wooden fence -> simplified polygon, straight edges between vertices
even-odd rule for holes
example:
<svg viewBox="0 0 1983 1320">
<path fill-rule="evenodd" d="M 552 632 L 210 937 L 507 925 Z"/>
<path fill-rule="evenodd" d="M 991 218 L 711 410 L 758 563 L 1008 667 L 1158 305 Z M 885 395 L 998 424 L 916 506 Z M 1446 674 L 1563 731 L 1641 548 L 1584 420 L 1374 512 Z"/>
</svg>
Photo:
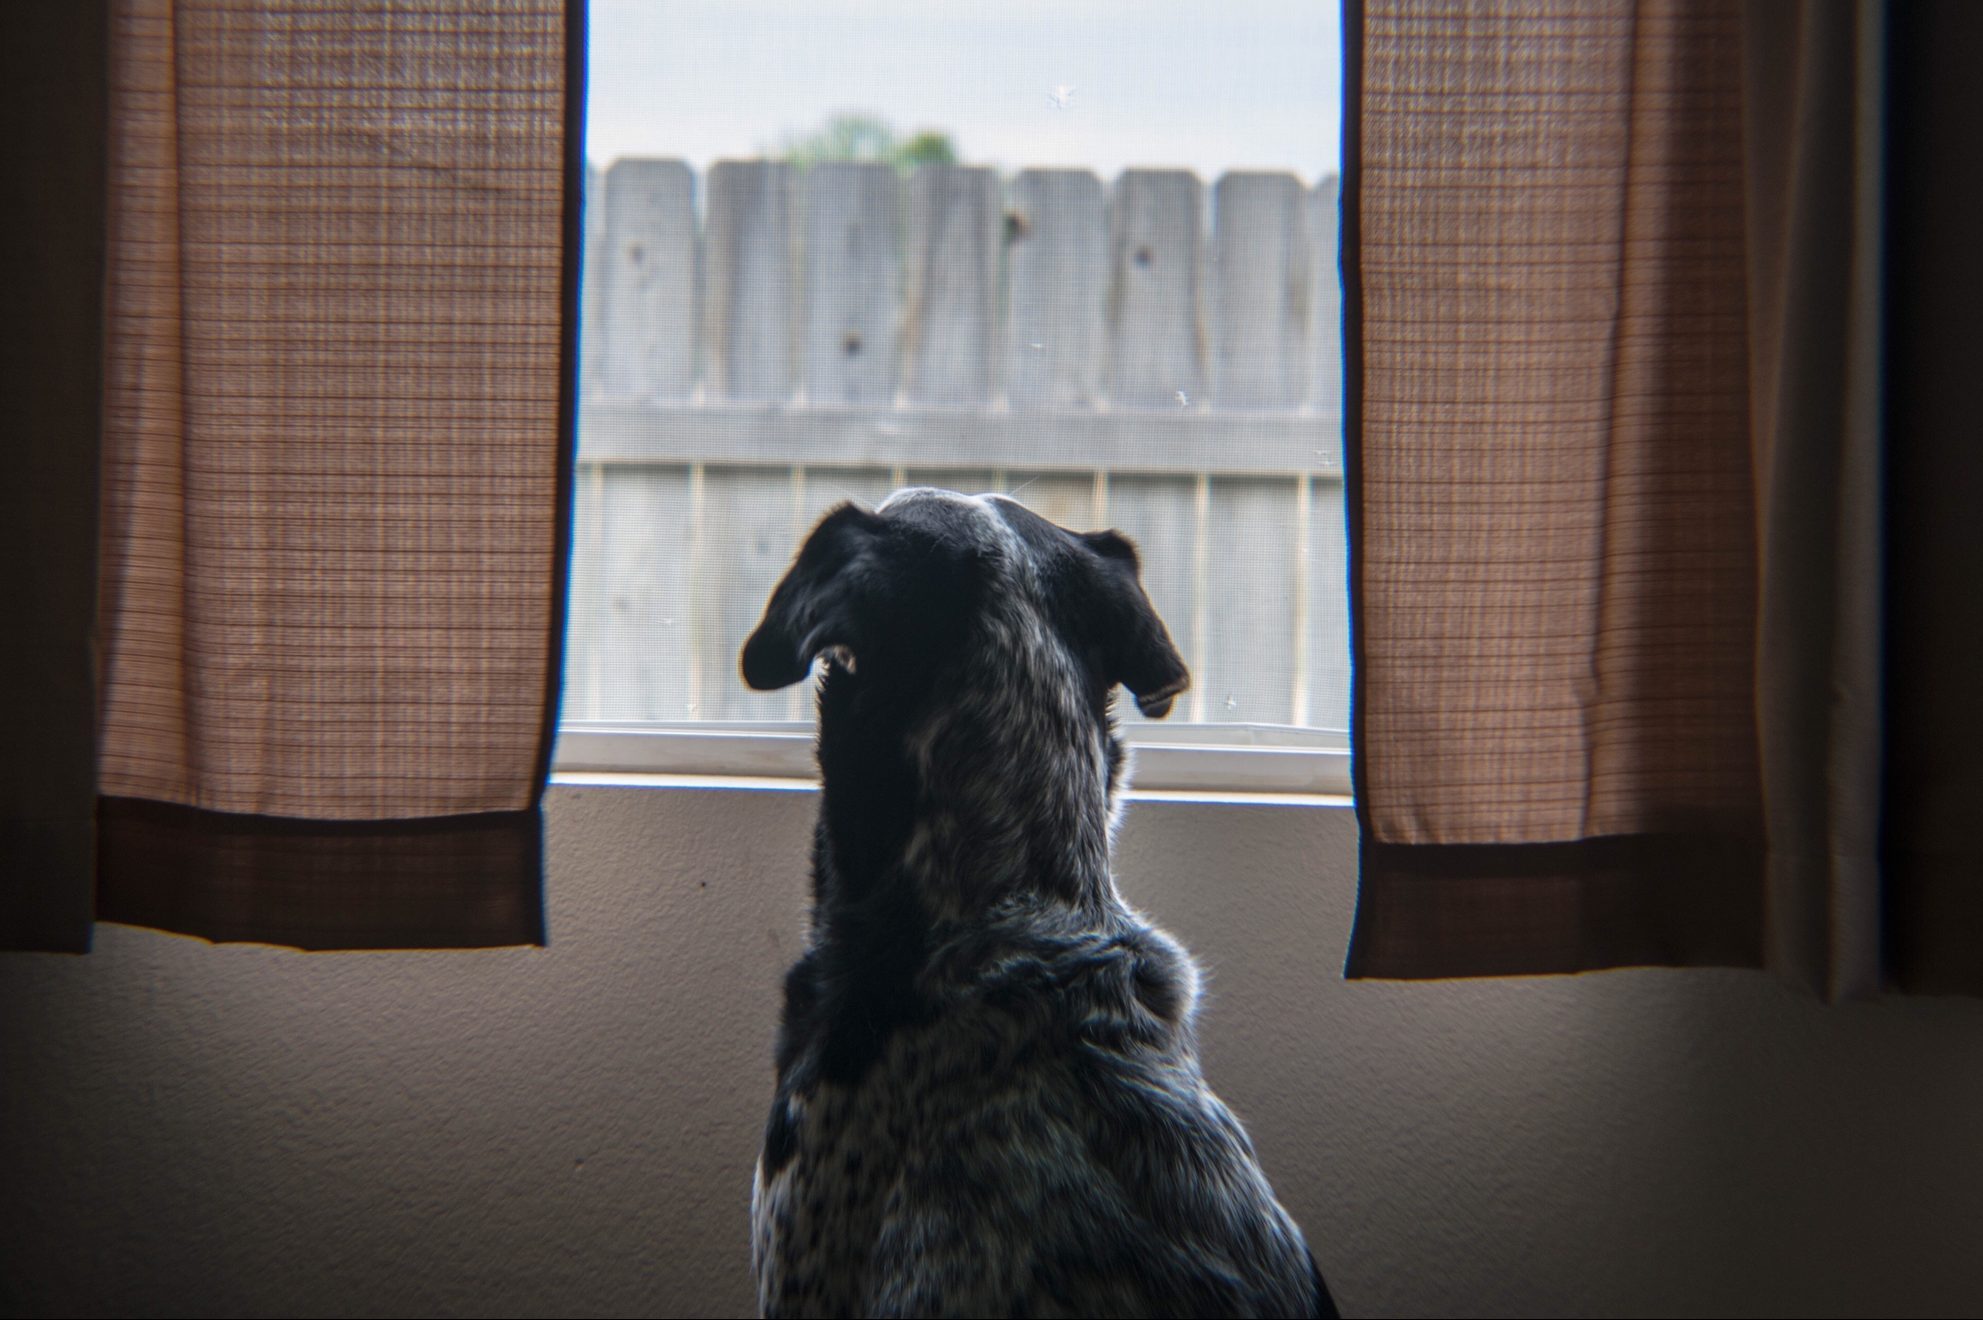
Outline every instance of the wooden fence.
<svg viewBox="0 0 1983 1320">
<path fill-rule="evenodd" d="M 619 160 L 588 205 L 576 552 L 565 714 L 571 720 L 791 719 L 808 711 L 807 693 L 749 694 L 736 677 L 736 652 L 807 527 L 841 498 L 875 502 L 903 484 L 1008 491 L 1049 518 L 1073 527 L 1118 526 L 1144 547 L 1146 585 L 1195 671 L 1187 719 L 1345 726 L 1347 705 L 1335 180 L 1307 190 L 1290 174 L 1228 173 L 1209 191 L 1189 172 L 1128 170 L 1109 188 L 1088 171 L 1024 170 L 1003 183 L 990 169 L 927 166 L 906 177 L 883 165 L 725 162 L 711 168 L 700 200 L 692 171 L 678 161 Z"/>
</svg>

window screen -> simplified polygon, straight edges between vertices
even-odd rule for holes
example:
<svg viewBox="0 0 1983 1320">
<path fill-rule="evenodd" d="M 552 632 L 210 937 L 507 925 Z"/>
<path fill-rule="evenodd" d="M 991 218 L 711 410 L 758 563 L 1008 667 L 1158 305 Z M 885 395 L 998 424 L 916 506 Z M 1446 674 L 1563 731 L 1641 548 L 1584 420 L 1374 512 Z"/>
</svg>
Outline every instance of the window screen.
<svg viewBox="0 0 1983 1320">
<path fill-rule="evenodd" d="M 1022 3 L 981 7 L 900 3 L 593 3 L 576 537 L 564 714 L 567 721 L 731 722 L 809 717 L 810 689 L 752 694 L 737 679 L 737 652 L 806 530 L 839 500 L 874 503 L 904 484 L 1007 493 L 1063 526 L 1121 528 L 1142 547 L 1145 584 L 1191 666 L 1195 685 L 1172 719 L 1344 729 L 1348 699 L 1337 269 L 1338 19 L 1334 6 L 1308 3 Z"/>
</svg>

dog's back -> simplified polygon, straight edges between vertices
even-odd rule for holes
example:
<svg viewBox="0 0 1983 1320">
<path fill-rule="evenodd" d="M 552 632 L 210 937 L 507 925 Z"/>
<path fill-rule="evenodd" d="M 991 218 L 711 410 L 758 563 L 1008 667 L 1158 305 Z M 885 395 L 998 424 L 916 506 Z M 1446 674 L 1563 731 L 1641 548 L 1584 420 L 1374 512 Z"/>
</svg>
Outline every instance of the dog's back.
<svg viewBox="0 0 1983 1320">
<path fill-rule="evenodd" d="M 1148 713 L 1162 714 L 1188 677 L 1137 581 L 1134 551 L 1112 532 L 1077 537 L 1004 500 L 912 490 L 871 513 L 845 505 L 815 529 L 744 652 L 745 679 L 760 688 L 796 682 L 820 653 L 832 657 L 821 687 L 822 812 L 815 845 L 813 926 L 807 952 L 790 973 L 777 1059 L 778 1081 L 753 1194 L 753 1261 L 766 1314 L 1333 1315 L 1301 1234 L 1272 1195 L 1243 1130 L 1202 1080 L 1192 1036 L 1198 975 L 1184 950 L 1121 903 L 1107 867 L 1121 757 L 1107 714 L 1110 690 L 1122 682 Z"/>
</svg>

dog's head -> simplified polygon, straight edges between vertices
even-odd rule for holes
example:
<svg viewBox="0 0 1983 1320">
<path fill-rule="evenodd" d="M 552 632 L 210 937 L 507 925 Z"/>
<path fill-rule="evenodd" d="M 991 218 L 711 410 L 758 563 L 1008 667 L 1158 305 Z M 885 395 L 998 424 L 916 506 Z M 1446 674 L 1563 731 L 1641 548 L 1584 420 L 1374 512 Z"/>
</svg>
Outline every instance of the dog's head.
<svg viewBox="0 0 1983 1320">
<path fill-rule="evenodd" d="M 968 496 L 920 487 L 895 493 L 874 512 L 846 503 L 828 513 L 809 536 L 741 653 L 742 676 L 752 689 L 769 690 L 797 683 L 821 654 L 831 658 L 830 682 L 882 688 L 988 681 L 979 654 L 997 640 L 1007 665 L 1051 665 L 1100 709 L 1117 683 L 1128 689 L 1145 715 L 1161 718 L 1189 683 L 1188 670 L 1139 582 L 1137 554 L 1129 541 L 1114 530 L 1075 534 L 999 495 Z"/>
</svg>

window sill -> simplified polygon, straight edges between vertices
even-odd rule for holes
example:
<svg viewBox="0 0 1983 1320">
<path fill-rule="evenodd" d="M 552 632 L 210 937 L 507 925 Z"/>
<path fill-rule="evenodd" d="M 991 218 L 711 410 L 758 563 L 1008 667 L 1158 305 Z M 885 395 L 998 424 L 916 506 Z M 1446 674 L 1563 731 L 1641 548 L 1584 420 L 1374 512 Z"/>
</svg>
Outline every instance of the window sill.
<svg viewBox="0 0 1983 1320">
<path fill-rule="evenodd" d="M 1351 791 L 1349 752 L 1342 734 L 1316 730 L 1233 724 L 1159 726 L 1137 724 L 1122 729 L 1123 741 L 1131 748 L 1130 800 L 1204 800 L 1302 805 L 1346 805 Z M 745 724 L 639 725 L 569 722 L 561 727 L 553 780 L 565 784 L 599 783 L 804 790 L 817 783 L 811 724 L 792 721 Z"/>
</svg>

